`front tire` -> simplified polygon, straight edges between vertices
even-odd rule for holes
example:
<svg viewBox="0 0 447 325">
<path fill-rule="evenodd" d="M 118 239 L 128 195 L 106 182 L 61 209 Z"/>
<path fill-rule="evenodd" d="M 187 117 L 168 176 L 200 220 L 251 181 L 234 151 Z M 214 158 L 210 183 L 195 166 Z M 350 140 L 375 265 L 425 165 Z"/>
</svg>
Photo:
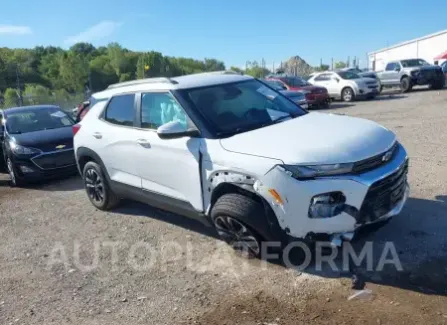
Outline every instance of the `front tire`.
<svg viewBox="0 0 447 325">
<path fill-rule="evenodd" d="M 15 166 L 14 165 L 10 158 L 7 158 L 6 162 L 7 170 L 8 173 L 10 178 L 10 182 L 9 183 L 11 187 L 16 187 L 21 185 L 22 183 L 20 179 L 18 177 Z"/>
<path fill-rule="evenodd" d="M 355 96 L 353 89 L 349 87 L 347 87 L 342 90 L 341 97 L 344 102 L 352 102 L 354 100 Z"/>
<path fill-rule="evenodd" d="M 412 84 L 410 78 L 406 77 L 403 77 L 401 80 L 400 85 L 401 91 L 404 93 L 408 92 L 412 90 Z"/>
<path fill-rule="evenodd" d="M 238 193 L 230 193 L 222 196 L 217 200 L 211 212 L 211 219 L 216 230 L 220 238 L 226 242 L 236 250 L 248 253 L 249 256 L 259 258 L 261 257 L 261 249 L 262 243 L 265 239 L 256 230 L 249 226 L 247 221 L 251 218 L 256 217 L 260 223 L 265 219 L 263 207 L 261 204 L 249 197 Z"/>
<path fill-rule="evenodd" d="M 110 210 L 118 204 L 120 200 L 110 187 L 104 175 L 104 173 L 100 165 L 95 162 L 91 161 L 84 166 L 83 175 L 84 185 L 88 196 L 91 203 L 97 208 L 101 210 Z"/>
</svg>

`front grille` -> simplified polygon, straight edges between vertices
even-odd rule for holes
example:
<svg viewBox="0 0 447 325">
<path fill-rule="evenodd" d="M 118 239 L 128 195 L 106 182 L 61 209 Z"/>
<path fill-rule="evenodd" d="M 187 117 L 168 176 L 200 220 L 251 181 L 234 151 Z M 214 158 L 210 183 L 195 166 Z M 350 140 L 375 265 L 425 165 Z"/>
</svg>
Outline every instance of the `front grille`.
<svg viewBox="0 0 447 325">
<path fill-rule="evenodd" d="M 355 163 L 353 169 L 353 173 L 357 174 L 369 171 L 374 169 L 380 166 L 385 164 L 393 159 L 394 156 L 397 151 L 398 143 L 397 145 L 397 141 L 389 150 L 378 155 L 363 160 Z M 386 153 L 391 151 L 391 155 L 388 160 L 384 161 L 383 157 Z"/>
<path fill-rule="evenodd" d="M 427 79 L 435 78 L 440 76 L 442 73 L 441 69 L 424 69 L 420 70 L 420 77 Z"/>
<path fill-rule="evenodd" d="M 376 84 L 377 86 L 376 81 L 369 81 L 365 83 L 368 85 L 375 85 L 376 87 Z"/>
<path fill-rule="evenodd" d="M 369 89 L 377 89 L 377 85 L 373 85 L 375 86 L 368 86 Z"/>
<path fill-rule="evenodd" d="M 359 214 L 358 223 L 363 223 L 373 221 L 389 212 L 403 197 L 405 192 L 407 180 L 408 166 L 408 159 L 397 171 L 381 180 L 374 183 L 370 188 L 365 198 Z"/>
<path fill-rule="evenodd" d="M 58 152 L 43 154 L 32 159 L 35 165 L 44 170 L 60 168 L 71 166 L 76 164 L 73 148 L 69 150 L 66 150 Z"/>
</svg>

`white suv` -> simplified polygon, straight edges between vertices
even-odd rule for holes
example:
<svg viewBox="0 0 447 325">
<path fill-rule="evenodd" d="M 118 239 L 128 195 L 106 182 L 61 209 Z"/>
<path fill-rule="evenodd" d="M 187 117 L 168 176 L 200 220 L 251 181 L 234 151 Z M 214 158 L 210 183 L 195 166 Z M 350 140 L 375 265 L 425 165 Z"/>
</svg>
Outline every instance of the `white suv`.
<svg viewBox="0 0 447 325">
<path fill-rule="evenodd" d="M 104 91 L 93 95 L 89 112 L 80 123 L 73 127 L 76 158 L 91 203 L 99 209 L 110 209 L 122 198 L 129 198 L 192 217 L 209 218 L 222 238 L 236 246 L 248 248 L 253 255 L 259 256 L 262 241 L 317 238 L 322 234 L 337 242 L 342 238 L 352 238 L 353 233 L 362 226 L 387 220 L 400 212 L 408 196 L 407 173 L 408 160 L 406 152 L 391 131 L 371 121 L 338 115 L 307 112 L 262 82 L 249 76 L 221 72 L 200 74 L 171 78 L 147 79 L 113 85 Z"/>
<path fill-rule="evenodd" d="M 312 74 L 312 77 L 307 81 L 313 85 L 325 87 L 328 91 L 330 97 L 336 99 L 341 99 L 344 101 L 349 102 L 358 99 L 366 98 L 371 99 L 378 95 L 380 91 L 379 89 L 379 85 L 376 79 L 361 76 L 351 71 L 339 70 L 337 71 L 330 71 Z"/>
</svg>

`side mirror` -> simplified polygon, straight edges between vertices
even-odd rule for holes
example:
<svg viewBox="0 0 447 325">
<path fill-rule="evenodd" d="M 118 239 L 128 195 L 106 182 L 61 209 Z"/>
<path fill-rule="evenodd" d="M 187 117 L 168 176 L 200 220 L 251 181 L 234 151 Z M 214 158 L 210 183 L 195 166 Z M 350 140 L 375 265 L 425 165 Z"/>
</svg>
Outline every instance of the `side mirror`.
<svg viewBox="0 0 447 325">
<path fill-rule="evenodd" d="M 394 71 L 399 72 L 400 72 L 401 68 L 400 67 L 396 67 L 394 70 Z"/>
<path fill-rule="evenodd" d="M 333 77 L 333 80 L 337 82 L 337 83 L 340 82 L 340 79 L 336 77 Z"/>
<path fill-rule="evenodd" d="M 200 136 L 200 132 L 196 129 L 186 129 L 185 126 L 178 121 L 172 121 L 162 125 L 157 129 L 157 133 L 160 138 L 163 139 L 172 139 L 186 137 L 196 137 Z"/>
</svg>

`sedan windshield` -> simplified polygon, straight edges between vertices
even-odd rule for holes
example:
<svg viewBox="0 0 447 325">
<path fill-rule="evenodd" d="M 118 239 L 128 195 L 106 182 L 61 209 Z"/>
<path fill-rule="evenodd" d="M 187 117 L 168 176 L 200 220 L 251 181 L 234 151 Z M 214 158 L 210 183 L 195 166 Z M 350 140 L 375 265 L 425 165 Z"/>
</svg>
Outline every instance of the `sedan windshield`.
<svg viewBox="0 0 447 325">
<path fill-rule="evenodd" d="M 70 117 L 62 111 L 54 107 L 41 107 L 35 108 L 36 107 L 28 109 L 24 108 L 16 111 L 8 112 L 6 116 L 6 128 L 9 134 L 18 134 L 38 131 L 72 126 L 74 123 Z"/>
<path fill-rule="evenodd" d="M 362 78 L 359 75 L 353 72 L 349 71 L 339 71 L 338 74 L 341 78 L 346 80 L 357 79 Z"/>
<path fill-rule="evenodd" d="M 192 89 L 186 89 L 179 92 L 200 112 L 216 131 L 217 136 L 229 135 L 247 131 L 259 128 L 276 123 L 280 121 L 300 116 L 308 113 L 277 92 L 269 88 L 259 81 L 255 80 L 246 81 Z"/>
<path fill-rule="evenodd" d="M 412 59 L 408 60 L 402 60 L 401 63 L 404 68 L 411 67 L 416 67 L 420 66 L 429 65 L 429 63 L 422 59 Z"/>
<path fill-rule="evenodd" d="M 287 89 L 280 81 L 272 80 L 263 80 L 264 82 L 272 88 L 276 90 L 282 90 Z"/>
<path fill-rule="evenodd" d="M 307 81 L 300 77 L 296 76 L 294 77 L 290 77 L 284 78 L 285 83 L 292 87 L 303 87 L 311 85 L 307 82 Z"/>
</svg>

